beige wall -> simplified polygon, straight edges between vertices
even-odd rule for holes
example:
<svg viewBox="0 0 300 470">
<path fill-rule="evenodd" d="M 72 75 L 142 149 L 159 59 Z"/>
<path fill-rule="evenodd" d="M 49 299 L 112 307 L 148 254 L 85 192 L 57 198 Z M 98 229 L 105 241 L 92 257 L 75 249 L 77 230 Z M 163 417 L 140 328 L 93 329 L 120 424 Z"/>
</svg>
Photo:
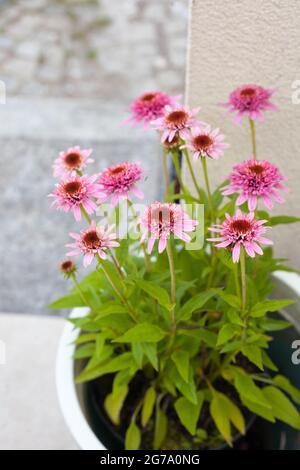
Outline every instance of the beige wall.
<svg viewBox="0 0 300 470">
<path fill-rule="evenodd" d="M 227 136 L 231 147 L 226 152 L 225 156 L 217 162 L 209 160 L 209 172 L 214 183 L 219 182 L 228 172 L 234 162 L 242 161 L 251 155 L 249 128 L 246 119 L 238 127 L 233 124 L 231 115 L 227 117 L 217 103 L 226 101 L 230 91 L 241 83 L 257 83 L 267 87 L 275 87 L 277 91 L 273 101 L 280 107 L 280 112 L 267 111 L 265 121 L 257 126 L 257 142 L 259 158 L 265 158 L 277 164 L 289 179 L 290 193 L 286 196 L 287 201 L 284 206 L 276 204 L 274 214 L 286 213 L 300 216 L 300 104 L 293 104 L 292 99 L 293 90 L 292 85 L 295 80 L 300 80 L 300 0 L 193 0 L 191 4 L 187 77 L 187 103 L 192 106 L 201 106 L 201 119 L 221 128 Z M 277 255 L 289 257 L 293 265 L 300 268 L 300 224 L 273 228 L 271 235 L 276 244 Z M 196 169 L 201 181 L 201 169 L 197 162 Z M 185 167 L 184 176 L 188 178 Z"/>
</svg>

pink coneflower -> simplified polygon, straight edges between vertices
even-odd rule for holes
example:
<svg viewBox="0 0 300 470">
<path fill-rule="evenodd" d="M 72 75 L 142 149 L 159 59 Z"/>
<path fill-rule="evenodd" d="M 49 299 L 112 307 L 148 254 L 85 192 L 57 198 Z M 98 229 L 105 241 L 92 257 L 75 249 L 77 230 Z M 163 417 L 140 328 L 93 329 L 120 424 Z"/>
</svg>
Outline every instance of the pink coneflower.
<svg viewBox="0 0 300 470">
<path fill-rule="evenodd" d="M 221 134 L 218 128 L 212 130 L 211 126 L 207 125 L 204 129 L 194 128 L 191 129 L 191 134 L 188 138 L 186 144 L 181 147 L 184 148 L 188 148 L 193 151 L 193 159 L 196 160 L 200 157 L 210 157 L 214 159 L 218 159 L 223 153 L 225 149 L 229 147 L 229 144 L 225 143 L 224 140 L 225 136 Z"/>
<path fill-rule="evenodd" d="M 60 271 L 63 273 L 66 278 L 68 278 L 75 274 L 77 270 L 77 268 L 75 264 L 72 260 L 66 260 L 62 262 L 61 263 L 59 267 Z"/>
<path fill-rule="evenodd" d="M 131 117 L 126 121 L 135 124 L 143 123 L 146 128 L 151 121 L 157 119 L 163 115 L 163 111 L 166 105 L 174 106 L 179 99 L 180 99 L 180 95 L 176 96 L 171 96 L 161 92 L 146 92 L 135 100 L 130 107 Z"/>
<path fill-rule="evenodd" d="M 144 195 L 142 191 L 136 186 L 136 183 L 141 180 L 142 174 L 143 172 L 141 166 L 135 163 L 124 162 L 110 167 L 104 170 L 100 175 L 98 182 L 108 198 L 112 194 L 112 204 L 116 205 L 120 197 L 124 197 L 130 199 L 130 192 L 140 199 L 143 199 Z"/>
<path fill-rule="evenodd" d="M 152 121 L 154 128 L 162 132 L 161 141 L 163 142 L 167 140 L 170 142 L 174 139 L 175 135 L 179 135 L 181 139 L 185 140 L 189 138 L 191 128 L 196 127 L 202 127 L 203 123 L 202 123 L 195 118 L 195 117 L 201 108 L 197 108 L 190 110 L 184 106 L 177 105 L 172 107 L 167 105 L 164 110 L 164 115 L 156 120 Z"/>
<path fill-rule="evenodd" d="M 277 110 L 277 107 L 269 100 L 275 91 L 271 89 L 266 89 L 260 86 L 251 84 L 246 84 L 235 89 L 229 96 L 229 101 L 223 104 L 223 106 L 227 107 L 229 112 L 236 112 L 237 114 L 234 119 L 234 123 L 239 123 L 242 117 L 246 116 L 253 120 L 263 120 L 263 111 L 270 110 Z"/>
<path fill-rule="evenodd" d="M 279 204 L 285 201 L 276 190 L 281 190 L 286 191 L 289 189 L 280 183 L 285 179 L 276 166 L 265 160 L 248 160 L 240 164 L 235 165 L 232 172 L 229 176 L 230 184 L 221 189 L 224 196 L 239 192 L 240 194 L 237 199 L 237 205 L 241 205 L 246 201 L 248 201 L 248 207 L 251 212 L 256 209 L 258 198 L 262 198 L 263 202 L 268 209 L 272 209 L 273 205 L 272 198 L 276 200 Z"/>
<path fill-rule="evenodd" d="M 76 233 L 70 233 L 70 236 L 76 241 L 73 243 L 65 245 L 73 250 L 66 254 L 68 256 L 79 255 L 77 254 L 84 253 L 83 263 L 86 268 L 92 261 L 94 257 L 98 254 L 102 259 L 106 259 L 106 250 L 119 246 L 119 244 L 116 240 L 116 234 L 112 231 L 114 227 L 111 227 L 107 230 L 101 227 L 96 226 L 95 222 L 92 222 L 89 228 L 81 231 L 80 234 Z"/>
<path fill-rule="evenodd" d="M 141 226 L 146 230 L 143 230 L 142 241 L 147 237 L 148 233 L 151 233 L 148 242 L 148 253 L 152 252 L 154 244 L 157 238 L 159 240 L 158 249 L 159 253 L 162 253 L 166 247 L 166 243 L 171 234 L 175 235 L 178 238 L 186 242 L 190 241 L 191 237 L 184 232 L 192 232 L 198 223 L 198 222 L 189 218 L 189 217 L 182 209 L 179 205 L 172 203 L 167 203 L 153 202 L 147 209 L 141 219 Z"/>
<path fill-rule="evenodd" d="M 217 238 L 209 238 L 208 241 L 217 242 L 216 247 L 221 248 L 227 248 L 232 250 L 232 258 L 234 263 L 238 262 L 240 257 L 240 250 L 242 246 L 250 257 L 254 257 L 256 253 L 262 256 L 263 252 L 258 243 L 269 245 L 273 245 L 273 242 L 262 235 L 266 232 L 266 227 L 262 226 L 268 221 L 264 220 L 256 220 L 254 217 L 254 213 L 244 214 L 239 209 L 234 217 L 226 213 L 226 218 L 221 225 L 216 225 L 208 230 L 218 233 L 220 236 Z"/>
<path fill-rule="evenodd" d="M 82 149 L 81 150 L 79 146 L 75 146 L 68 149 L 68 150 L 60 152 L 58 158 L 54 162 L 53 168 L 55 177 L 66 177 L 69 175 L 76 173 L 76 171 L 82 171 L 86 166 L 94 161 L 93 159 L 89 158 L 92 152 L 92 149 Z"/>
<path fill-rule="evenodd" d="M 65 211 L 65 212 L 72 211 L 76 220 L 79 221 L 81 218 L 81 205 L 85 209 L 88 214 L 92 214 L 97 208 L 97 206 L 93 200 L 94 197 L 103 201 L 107 197 L 101 190 L 100 185 L 95 182 L 99 175 L 94 175 L 90 177 L 84 176 L 72 176 L 59 182 L 56 186 L 54 190 L 49 196 L 55 198 L 52 204 Z"/>
</svg>

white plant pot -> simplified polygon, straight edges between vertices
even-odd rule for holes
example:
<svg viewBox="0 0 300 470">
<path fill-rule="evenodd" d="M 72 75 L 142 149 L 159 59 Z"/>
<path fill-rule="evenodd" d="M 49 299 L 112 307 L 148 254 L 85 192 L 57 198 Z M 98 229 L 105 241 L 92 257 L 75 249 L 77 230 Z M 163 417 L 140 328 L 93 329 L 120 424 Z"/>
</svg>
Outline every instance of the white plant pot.
<svg viewBox="0 0 300 470">
<path fill-rule="evenodd" d="M 75 328 L 71 323 L 66 322 L 60 341 L 57 355 L 56 366 L 56 383 L 59 402 L 62 413 L 67 424 L 72 434 L 80 449 L 85 450 L 107 450 L 94 433 L 88 421 L 84 401 L 82 395 L 82 385 L 76 385 L 74 379 L 74 362 L 72 358 L 75 349 L 75 345 L 71 343 L 78 337 L 80 330 Z M 300 297 L 300 277 L 298 274 L 286 272 L 276 272 L 273 277 L 281 283 L 283 288 L 288 288 L 295 293 L 295 297 Z M 88 310 L 87 308 L 75 308 L 71 313 L 71 317 L 75 317 L 84 316 Z"/>
</svg>

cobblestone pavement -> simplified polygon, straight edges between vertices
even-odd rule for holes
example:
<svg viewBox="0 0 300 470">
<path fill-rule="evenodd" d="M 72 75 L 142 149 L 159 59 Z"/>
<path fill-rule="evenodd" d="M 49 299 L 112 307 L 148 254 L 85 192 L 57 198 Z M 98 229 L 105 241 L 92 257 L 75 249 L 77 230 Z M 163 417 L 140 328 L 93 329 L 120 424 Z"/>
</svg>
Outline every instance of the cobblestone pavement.
<svg viewBox="0 0 300 470">
<path fill-rule="evenodd" d="M 155 134 L 119 126 L 131 100 L 143 91 L 159 89 L 176 94 L 182 92 L 184 83 L 188 0 L 42 0 L 0 0 L 0 79 L 6 83 L 7 105 L 0 105 L 0 181 L 2 192 L 0 207 L 1 228 L 0 233 L 0 311 L 48 314 L 47 303 L 66 291 L 66 284 L 57 271 L 57 264 L 65 252 L 64 246 L 68 239 L 68 230 L 77 230 L 74 220 L 63 213 L 49 210 L 49 201 L 46 196 L 54 185 L 51 165 L 58 151 L 75 144 L 94 148 L 96 160 L 95 171 L 122 160 L 139 160 L 144 166 L 148 177 L 145 188 L 148 202 L 160 196 L 160 159 Z"/>
<path fill-rule="evenodd" d="M 188 0 L 4 0 L 0 1 L 0 77 L 6 84 L 8 96 L 13 94 L 33 96 L 65 96 L 87 98 L 104 97 L 108 99 L 124 99 L 135 96 L 137 92 L 147 89 L 164 89 L 170 92 L 177 92 L 182 86 L 184 75 Z"/>
</svg>

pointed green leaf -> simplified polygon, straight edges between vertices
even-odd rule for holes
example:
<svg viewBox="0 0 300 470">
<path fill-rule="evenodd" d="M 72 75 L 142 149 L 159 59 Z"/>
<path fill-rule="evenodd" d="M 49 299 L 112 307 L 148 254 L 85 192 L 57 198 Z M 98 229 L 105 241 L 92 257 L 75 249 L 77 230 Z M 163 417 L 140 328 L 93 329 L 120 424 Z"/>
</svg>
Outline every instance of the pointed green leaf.
<svg viewBox="0 0 300 470">
<path fill-rule="evenodd" d="M 183 351 L 175 351 L 172 355 L 171 357 L 178 371 L 183 379 L 184 379 L 187 383 L 189 379 L 190 361 L 189 355 L 187 352 Z"/>
<path fill-rule="evenodd" d="M 238 331 L 236 326 L 231 324 L 224 324 L 219 332 L 217 342 L 217 346 L 219 346 L 227 342 L 234 337 L 237 332 Z"/>
<path fill-rule="evenodd" d="M 250 313 L 251 316 L 255 318 L 263 316 L 266 312 L 273 312 L 278 311 L 287 306 L 295 303 L 295 301 L 293 300 L 286 299 L 284 300 L 268 300 L 261 302 L 257 303 L 252 309 Z"/>
<path fill-rule="evenodd" d="M 177 321 L 186 321 L 190 319 L 194 311 L 203 307 L 206 303 L 209 300 L 213 297 L 214 293 L 211 289 L 208 291 L 202 292 L 194 296 L 186 302 L 176 315 Z"/>
<path fill-rule="evenodd" d="M 125 449 L 128 450 L 138 450 L 140 446 L 141 440 L 141 434 L 139 429 L 134 420 L 132 420 L 126 432 L 125 441 Z"/>
<path fill-rule="evenodd" d="M 252 363 L 256 365 L 259 369 L 264 370 L 263 366 L 262 355 L 261 349 L 257 346 L 248 344 L 250 345 L 243 345 L 241 349 L 242 354 L 249 359 Z"/>
<path fill-rule="evenodd" d="M 158 303 L 169 310 L 170 310 L 171 307 L 170 298 L 167 290 L 161 287 L 156 284 L 149 282 L 151 281 L 138 280 L 137 283 L 138 286 L 151 297 L 158 301 Z"/>
<path fill-rule="evenodd" d="M 272 407 L 272 412 L 275 417 L 295 428 L 300 430 L 300 414 L 294 406 L 284 394 L 278 389 L 272 386 L 264 387 L 263 392 Z"/>
<path fill-rule="evenodd" d="M 104 403 L 104 407 L 106 411 L 112 422 L 116 425 L 120 425 L 120 414 L 123 404 L 128 393 L 128 385 L 119 386 L 114 388 L 113 392 L 106 396 Z"/>
<path fill-rule="evenodd" d="M 187 429 L 190 434 L 195 435 L 197 427 L 197 424 L 201 411 L 204 400 L 204 393 L 201 391 L 197 391 L 197 404 L 193 404 L 188 400 L 184 397 L 179 398 L 174 405 L 178 416 L 183 426 Z"/>
<path fill-rule="evenodd" d="M 161 447 L 165 438 L 167 433 L 168 421 L 166 415 L 161 411 L 159 407 L 157 407 L 155 423 L 154 437 L 154 441 L 153 445 L 154 450 L 159 450 Z"/>
<path fill-rule="evenodd" d="M 224 402 L 221 397 L 221 394 L 217 393 L 213 393 L 212 401 L 210 403 L 210 414 L 214 421 L 216 426 L 220 433 L 228 444 L 232 447 L 231 428 L 230 421 L 227 415 L 226 410 L 224 406 Z"/>
<path fill-rule="evenodd" d="M 136 325 L 132 328 L 125 332 L 125 334 L 118 338 L 113 341 L 115 342 L 119 342 L 123 343 L 128 342 L 158 342 L 165 337 L 166 333 L 160 328 L 156 325 L 147 322 L 143 322 Z"/>
<path fill-rule="evenodd" d="M 287 378 L 281 375 L 276 375 L 273 379 L 273 384 L 280 388 L 289 394 L 294 401 L 299 404 L 300 404 L 300 390 L 299 390 L 294 386 L 293 386 Z"/>
<path fill-rule="evenodd" d="M 156 393 L 155 388 L 151 387 L 147 389 L 147 390 L 144 397 L 142 410 L 141 419 L 142 426 L 145 427 L 147 424 L 152 415 L 156 399 Z"/>
</svg>

